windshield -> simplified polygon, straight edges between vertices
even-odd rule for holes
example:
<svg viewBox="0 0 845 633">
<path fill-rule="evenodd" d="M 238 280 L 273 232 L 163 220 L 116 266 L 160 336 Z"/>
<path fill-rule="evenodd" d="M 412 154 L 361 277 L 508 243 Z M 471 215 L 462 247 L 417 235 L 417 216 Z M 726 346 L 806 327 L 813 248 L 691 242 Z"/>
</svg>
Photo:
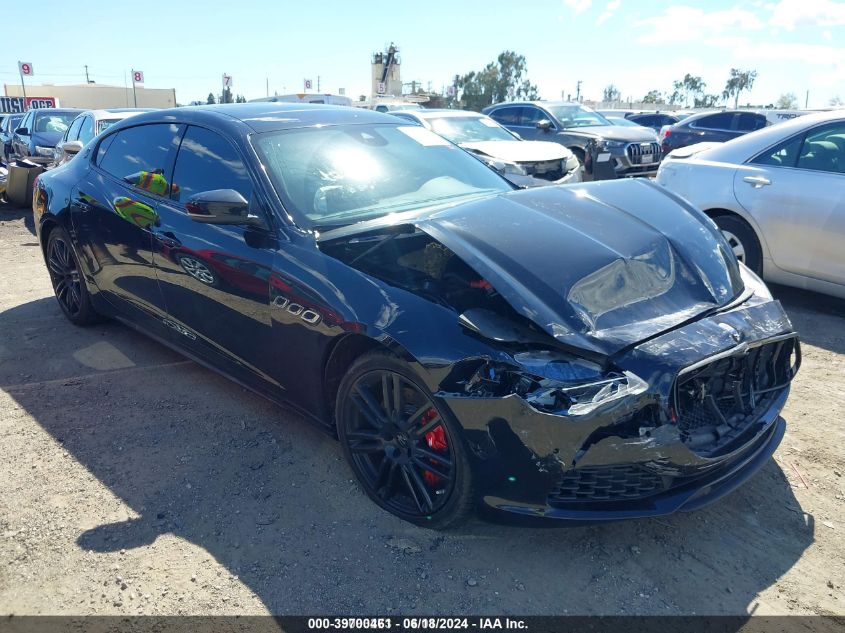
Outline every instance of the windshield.
<svg viewBox="0 0 845 633">
<path fill-rule="evenodd" d="M 78 113 L 68 113 L 64 114 L 52 113 L 44 113 L 36 116 L 34 127 L 34 132 L 49 132 L 64 133 Z"/>
<path fill-rule="evenodd" d="M 626 118 L 618 117 L 607 117 L 607 119 L 611 124 L 619 126 L 636 127 L 643 127 L 637 123 Z"/>
<path fill-rule="evenodd" d="M 369 124 L 295 129 L 263 134 L 257 137 L 256 147 L 270 178 L 289 212 L 308 228 L 324 228 L 349 224 L 394 212 L 406 211 L 426 206 L 469 199 L 513 190 L 509 183 L 474 157 L 433 133 L 419 126 Z"/>
<path fill-rule="evenodd" d="M 612 125 L 605 117 L 590 109 L 579 105 L 547 105 L 546 107 L 560 122 L 564 128 L 599 126 Z"/>
<path fill-rule="evenodd" d="M 455 143 L 490 141 L 512 141 L 516 140 L 514 136 L 494 121 L 488 117 L 456 116 L 432 118 L 426 119 L 434 132 Z"/>
</svg>

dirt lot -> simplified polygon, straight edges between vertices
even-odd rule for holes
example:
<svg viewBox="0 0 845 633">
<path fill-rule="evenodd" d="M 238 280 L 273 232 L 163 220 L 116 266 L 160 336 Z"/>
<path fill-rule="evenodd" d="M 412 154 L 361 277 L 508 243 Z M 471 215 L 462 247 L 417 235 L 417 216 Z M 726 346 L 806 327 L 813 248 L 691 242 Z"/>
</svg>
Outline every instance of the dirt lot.
<svg viewBox="0 0 845 633">
<path fill-rule="evenodd" d="M 335 442 L 293 413 L 273 405 L 118 324 L 82 329 L 67 324 L 55 302 L 27 212 L 0 208 L 0 569 L 0 612 L 17 614 L 478 613 L 513 614 L 845 614 L 845 424 L 845 302 L 795 290 L 775 289 L 803 337 L 804 363 L 786 408 L 787 435 L 776 456 L 750 484 L 714 506 L 692 514 L 590 527 L 514 528 L 479 521 L 445 535 L 412 527 L 377 509 L 356 486 Z"/>
</svg>

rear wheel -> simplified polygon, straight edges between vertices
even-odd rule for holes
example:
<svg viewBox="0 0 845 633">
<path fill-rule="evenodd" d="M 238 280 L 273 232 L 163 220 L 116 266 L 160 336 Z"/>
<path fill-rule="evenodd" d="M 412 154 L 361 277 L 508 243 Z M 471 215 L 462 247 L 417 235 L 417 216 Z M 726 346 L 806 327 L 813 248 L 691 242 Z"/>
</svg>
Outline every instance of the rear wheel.
<svg viewBox="0 0 845 633">
<path fill-rule="evenodd" d="M 407 364 L 387 353 L 376 352 L 365 355 L 355 362 L 341 382 L 336 406 L 338 433 L 345 456 L 365 491 L 378 505 L 404 520 L 428 527 L 442 529 L 464 519 L 472 509 L 471 474 L 467 455 L 457 424 L 443 405 L 437 403 L 432 395 Z"/>
<path fill-rule="evenodd" d="M 60 227 L 56 227 L 50 232 L 47 247 L 47 264 L 54 293 L 65 316 L 74 324 L 84 326 L 93 324 L 101 320 L 100 315 L 93 308 L 87 288 L 81 276 L 81 271 L 69 237 L 66 231 Z"/>
<path fill-rule="evenodd" d="M 731 248 L 736 258 L 758 275 L 762 275 L 762 251 L 758 240 L 752 228 L 742 219 L 732 215 L 721 215 L 712 217 Z"/>
</svg>

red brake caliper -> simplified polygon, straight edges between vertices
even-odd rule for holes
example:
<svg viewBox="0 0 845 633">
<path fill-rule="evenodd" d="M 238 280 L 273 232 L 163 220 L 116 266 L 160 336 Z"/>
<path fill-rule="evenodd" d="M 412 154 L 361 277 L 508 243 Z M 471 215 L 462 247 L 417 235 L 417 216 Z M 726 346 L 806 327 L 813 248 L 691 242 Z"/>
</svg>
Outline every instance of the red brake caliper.
<svg viewBox="0 0 845 633">
<path fill-rule="evenodd" d="M 448 446 L 444 428 L 441 424 L 432 429 L 425 434 L 426 441 L 430 449 L 437 451 L 447 450 Z M 434 486 L 442 479 L 438 475 L 428 470 L 424 470 L 423 476 L 427 484 Z M 421 425 L 424 426 L 438 415 L 436 410 L 432 407 L 421 416 Z M 434 460 L 429 460 L 435 465 Z"/>
</svg>

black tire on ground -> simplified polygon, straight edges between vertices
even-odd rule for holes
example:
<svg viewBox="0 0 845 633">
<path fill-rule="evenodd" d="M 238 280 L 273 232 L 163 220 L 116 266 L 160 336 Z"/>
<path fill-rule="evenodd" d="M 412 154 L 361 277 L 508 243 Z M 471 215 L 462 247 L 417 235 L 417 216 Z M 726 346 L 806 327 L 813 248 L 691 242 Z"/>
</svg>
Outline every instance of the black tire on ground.
<svg viewBox="0 0 845 633">
<path fill-rule="evenodd" d="M 717 215 L 712 218 L 722 232 L 738 259 L 758 275 L 762 275 L 762 250 L 758 239 L 754 231 L 745 220 L 733 215 Z"/>
<path fill-rule="evenodd" d="M 436 399 L 407 363 L 387 352 L 375 351 L 364 355 L 355 361 L 340 383 L 336 403 L 336 418 L 338 433 L 344 454 L 364 491 L 379 506 L 406 521 L 433 529 L 452 527 L 464 520 L 473 512 L 475 500 L 468 452 L 459 426 L 446 405 Z"/>
<path fill-rule="evenodd" d="M 46 256 L 47 265 L 56 298 L 65 316 L 74 324 L 80 326 L 88 326 L 102 321 L 102 317 L 94 309 L 91 303 L 91 299 L 81 272 L 78 259 L 73 249 L 71 240 L 64 228 L 57 226 L 50 231 L 47 245 Z"/>
</svg>

